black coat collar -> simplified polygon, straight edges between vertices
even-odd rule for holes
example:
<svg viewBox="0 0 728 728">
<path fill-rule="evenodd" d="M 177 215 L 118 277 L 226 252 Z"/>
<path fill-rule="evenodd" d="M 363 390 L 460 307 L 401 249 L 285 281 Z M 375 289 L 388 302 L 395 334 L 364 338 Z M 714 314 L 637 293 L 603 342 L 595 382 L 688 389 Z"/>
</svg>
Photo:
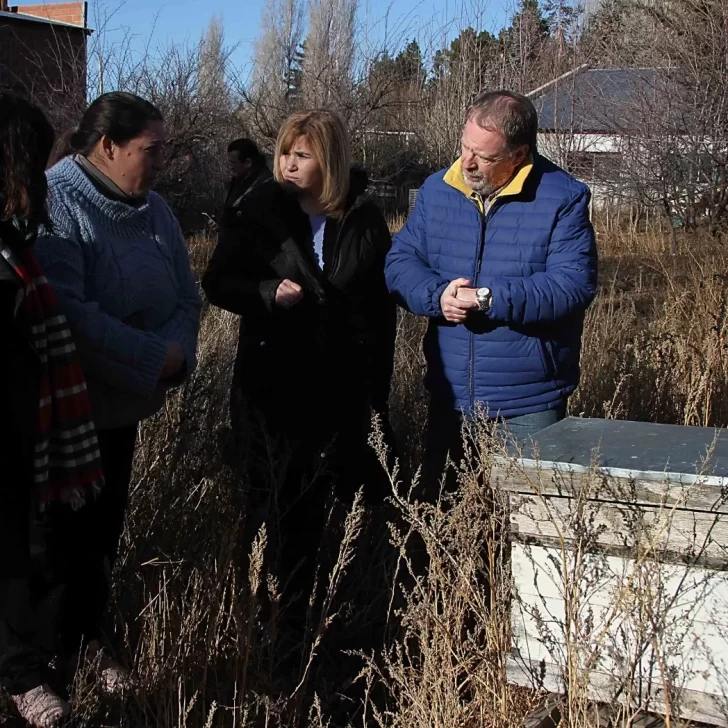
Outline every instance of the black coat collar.
<svg viewBox="0 0 728 728">
<path fill-rule="evenodd" d="M 303 212 L 295 195 L 288 189 L 278 183 L 260 185 L 252 194 L 245 196 L 240 217 L 241 221 L 253 222 L 262 228 L 269 231 L 278 242 L 279 254 L 268 261 L 274 271 L 284 277 L 289 261 L 294 261 L 306 286 L 322 302 L 326 300 L 327 281 L 314 261 L 310 222 L 307 214 Z M 369 199 L 365 193 L 368 185 L 368 179 L 365 170 L 356 168 L 351 171 L 350 188 L 344 215 L 340 220 L 328 218 L 325 247 L 335 252 L 342 234 L 347 229 L 353 213 Z"/>
</svg>

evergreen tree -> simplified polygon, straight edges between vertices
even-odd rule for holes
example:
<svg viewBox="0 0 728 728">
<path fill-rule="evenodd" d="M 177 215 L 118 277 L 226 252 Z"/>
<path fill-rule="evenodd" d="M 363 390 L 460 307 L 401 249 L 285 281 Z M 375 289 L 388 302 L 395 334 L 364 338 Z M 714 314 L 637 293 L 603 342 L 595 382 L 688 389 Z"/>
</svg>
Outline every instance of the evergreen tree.
<svg viewBox="0 0 728 728">
<path fill-rule="evenodd" d="M 495 37 L 487 31 L 476 31 L 471 26 L 461 32 L 451 43 L 448 49 L 440 50 L 435 53 L 433 61 L 433 78 L 435 82 L 448 76 L 452 77 L 465 74 L 471 78 L 471 82 L 479 88 L 487 84 L 494 74 L 497 60 L 498 43 Z"/>
<path fill-rule="evenodd" d="M 569 0 L 546 0 L 543 7 L 543 12 L 550 37 L 557 39 L 562 42 L 573 40 L 578 32 L 579 21 L 581 17 L 583 10 L 581 6 L 572 4 Z"/>
<path fill-rule="evenodd" d="M 416 40 L 412 40 L 400 54 L 395 58 L 393 70 L 397 77 L 402 83 L 415 84 L 419 84 L 423 82 L 426 76 L 426 71 L 424 66 L 422 53 L 419 44 Z"/>
<path fill-rule="evenodd" d="M 511 25 L 500 33 L 502 74 L 505 84 L 523 93 L 530 91 L 539 82 L 538 62 L 550 38 L 549 25 L 538 0 L 519 0 L 518 9 L 511 19 Z"/>
</svg>

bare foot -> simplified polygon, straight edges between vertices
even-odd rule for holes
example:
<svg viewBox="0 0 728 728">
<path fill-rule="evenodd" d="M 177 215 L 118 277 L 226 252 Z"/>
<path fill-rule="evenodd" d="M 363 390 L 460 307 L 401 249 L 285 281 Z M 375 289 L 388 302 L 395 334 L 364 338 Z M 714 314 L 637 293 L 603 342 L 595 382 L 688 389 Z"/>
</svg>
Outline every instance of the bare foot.
<svg viewBox="0 0 728 728">
<path fill-rule="evenodd" d="M 70 713 L 70 708 L 68 704 L 54 693 L 45 683 L 23 694 L 11 697 L 22 718 L 35 728 L 53 728 Z"/>
</svg>

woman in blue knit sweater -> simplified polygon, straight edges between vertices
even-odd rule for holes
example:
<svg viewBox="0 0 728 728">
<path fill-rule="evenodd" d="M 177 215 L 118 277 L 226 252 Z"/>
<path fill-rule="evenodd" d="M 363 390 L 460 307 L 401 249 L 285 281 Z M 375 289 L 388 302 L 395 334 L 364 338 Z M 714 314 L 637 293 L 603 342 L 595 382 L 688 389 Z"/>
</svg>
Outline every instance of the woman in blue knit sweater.
<svg viewBox="0 0 728 728">
<path fill-rule="evenodd" d="M 106 653 L 101 642 L 101 624 L 108 597 L 106 569 L 114 563 L 123 526 L 138 424 L 161 408 L 168 390 L 180 384 L 194 370 L 201 303 L 190 267 L 185 240 L 171 210 L 151 188 L 164 166 L 165 129 L 161 114 L 151 103 L 128 93 L 113 93 L 100 96 L 88 109 L 68 142 L 61 161 L 48 172 L 50 228 L 38 241 L 37 254 L 48 279 L 52 282 L 73 332 L 86 376 L 107 482 L 99 498 L 87 508 L 67 516 L 77 521 L 78 553 L 65 605 L 67 632 L 63 637 L 69 655 L 82 647 L 99 667 L 103 684 L 112 691 L 128 686 L 128 673 Z"/>
</svg>

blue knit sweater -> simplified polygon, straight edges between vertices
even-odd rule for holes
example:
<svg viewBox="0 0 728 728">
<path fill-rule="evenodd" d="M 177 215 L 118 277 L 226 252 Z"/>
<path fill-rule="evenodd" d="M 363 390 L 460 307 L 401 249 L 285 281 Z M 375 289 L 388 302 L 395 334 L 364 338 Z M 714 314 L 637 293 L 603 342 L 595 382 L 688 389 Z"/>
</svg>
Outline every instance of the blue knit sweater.
<svg viewBox="0 0 728 728">
<path fill-rule="evenodd" d="M 190 267 L 186 243 L 174 215 L 159 195 L 151 191 L 139 208 L 103 196 L 75 161 L 67 157 L 47 173 L 49 188 L 49 210 L 54 230 L 45 232 L 35 244 L 40 265 L 59 296 L 61 306 L 72 328 L 86 376 L 97 428 L 106 429 L 133 424 L 155 413 L 164 403 L 166 391 L 181 381 L 160 381 L 169 341 L 179 342 L 185 352 L 187 376 L 195 367 L 201 303 Z"/>
</svg>

